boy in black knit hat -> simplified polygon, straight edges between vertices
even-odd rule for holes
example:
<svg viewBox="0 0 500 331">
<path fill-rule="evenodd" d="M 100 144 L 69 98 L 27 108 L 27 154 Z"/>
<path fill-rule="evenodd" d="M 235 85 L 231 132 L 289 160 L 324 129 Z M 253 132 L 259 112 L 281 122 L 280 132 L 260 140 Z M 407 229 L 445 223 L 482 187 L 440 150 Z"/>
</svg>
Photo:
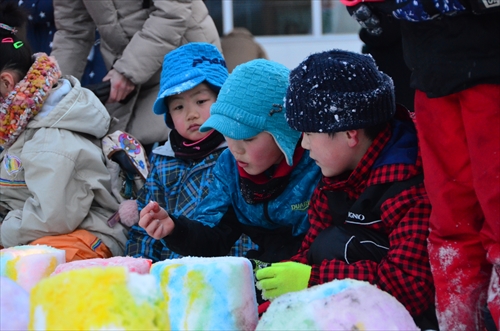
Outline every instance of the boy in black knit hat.
<svg viewBox="0 0 500 331">
<path fill-rule="evenodd" d="M 298 253 L 288 262 L 281 262 L 257 271 L 258 287 L 263 290 L 263 297 L 270 299 L 285 293 L 300 290 L 337 279 L 351 278 L 370 282 L 394 296 L 406 307 L 420 327 L 431 328 L 436 326 L 433 308 L 434 290 L 426 245 L 429 217 L 431 208 L 423 183 L 422 169 L 415 129 L 405 110 L 396 107 L 392 79 L 377 69 L 374 60 L 369 56 L 338 50 L 312 54 L 292 72 L 286 98 L 286 118 L 290 127 L 303 133 L 302 145 L 321 168 L 323 177 L 313 194 L 309 211 L 310 228 Z"/>
</svg>

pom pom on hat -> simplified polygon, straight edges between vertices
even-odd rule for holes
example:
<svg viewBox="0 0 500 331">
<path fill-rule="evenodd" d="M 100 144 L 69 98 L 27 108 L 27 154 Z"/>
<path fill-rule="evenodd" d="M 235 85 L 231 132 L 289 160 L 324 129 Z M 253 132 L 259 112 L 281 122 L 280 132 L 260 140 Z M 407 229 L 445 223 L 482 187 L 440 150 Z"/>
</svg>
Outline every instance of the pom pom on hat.
<svg viewBox="0 0 500 331">
<path fill-rule="evenodd" d="M 286 119 L 290 127 L 301 132 L 337 132 L 365 128 L 386 122 L 392 118 L 395 112 L 395 98 L 393 81 L 389 76 L 379 70 L 371 56 L 340 50 L 332 50 L 311 55 L 290 73 L 290 84 L 286 98 Z"/>
<path fill-rule="evenodd" d="M 288 164 L 292 165 L 294 152 L 301 134 L 291 129 L 286 123 L 285 114 L 284 99 L 288 85 L 289 70 L 283 65 L 273 61 L 262 59 L 256 59 L 237 66 L 228 78 L 220 90 L 217 100 L 211 107 L 210 116 L 200 129 L 201 133 L 214 129 L 231 139 L 240 140 L 251 138 L 262 132 L 270 133 L 285 156 Z"/>
<path fill-rule="evenodd" d="M 204 82 L 205 82 L 217 93 L 228 76 L 225 60 L 217 48 L 212 44 L 200 42 L 193 42 L 181 46 L 165 55 L 163 65 L 160 82 L 160 90 L 153 107 L 154 113 L 160 115 L 165 113 L 165 121 L 168 127 L 173 129 L 174 127 L 171 117 L 165 103 L 164 99 L 169 96 L 179 94 L 191 89 Z"/>
</svg>

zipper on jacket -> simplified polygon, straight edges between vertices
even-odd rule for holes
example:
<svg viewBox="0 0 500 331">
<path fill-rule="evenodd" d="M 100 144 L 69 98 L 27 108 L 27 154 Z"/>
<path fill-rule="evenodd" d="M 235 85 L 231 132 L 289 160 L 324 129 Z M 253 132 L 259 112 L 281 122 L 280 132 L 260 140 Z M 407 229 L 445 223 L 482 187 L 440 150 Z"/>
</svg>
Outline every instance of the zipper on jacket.
<svg viewBox="0 0 500 331">
<path fill-rule="evenodd" d="M 267 201 L 265 201 L 263 205 L 264 216 L 265 218 L 269 223 L 279 225 L 279 224 L 275 222 L 271 219 L 269 215 L 268 206 L 269 202 Z"/>
</svg>

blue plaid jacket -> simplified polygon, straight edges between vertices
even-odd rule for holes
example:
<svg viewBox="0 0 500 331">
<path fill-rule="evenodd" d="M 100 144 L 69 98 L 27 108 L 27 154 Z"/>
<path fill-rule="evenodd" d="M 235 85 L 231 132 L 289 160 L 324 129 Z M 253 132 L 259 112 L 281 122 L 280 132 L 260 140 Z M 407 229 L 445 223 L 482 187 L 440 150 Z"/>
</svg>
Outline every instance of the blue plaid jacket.
<svg viewBox="0 0 500 331">
<path fill-rule="evenodd" d="M 168 140 L 165 145 L 153 150 L 152 168 L 145 184 L 138 194 L 137 200 L 139 211 L 152 200 L 157 202 L 171 215 L 175 217 L 184 216 L 196 220 L 195 208 L 207 194 L 209 185 L 213 180 L 213 168 L 219 156 L 225 149 L 225 143 L 218 149 L 201 160 L 194 161 L 175 158 Z M 144 229 L 136 225 L 129 230 L 129 238 L 126 245 L 126 255 L 151 259 L 153 262 L 182 257 L 168 248 L 163 240 L 156 240 L 148 235 Z M 257 248 L 247 236 L 243 235 L 235 244 L 230 251 L 230 255 L 241 256 L 248 250 Z"/>
</svg>

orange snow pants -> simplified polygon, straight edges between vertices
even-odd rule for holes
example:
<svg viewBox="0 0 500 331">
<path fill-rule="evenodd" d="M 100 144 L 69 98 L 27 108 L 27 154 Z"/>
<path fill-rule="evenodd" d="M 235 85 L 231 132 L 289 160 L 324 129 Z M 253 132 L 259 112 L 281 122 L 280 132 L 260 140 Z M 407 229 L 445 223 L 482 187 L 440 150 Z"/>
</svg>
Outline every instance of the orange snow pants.
<svg viewBox="0 0 500 331">
<path fill-rule="evenodd" d="M 108 248 L 101 240 L 91 233 L 82 229 L 78 229 L 73 232 L 68 234 L 52 236 L 45 236 L 30 243 L 30 245 L 46 245 L 66 251 L 66 262 L 95 258 L 107 258 L 112 257 L 112 253 Z"/>
</svg>

